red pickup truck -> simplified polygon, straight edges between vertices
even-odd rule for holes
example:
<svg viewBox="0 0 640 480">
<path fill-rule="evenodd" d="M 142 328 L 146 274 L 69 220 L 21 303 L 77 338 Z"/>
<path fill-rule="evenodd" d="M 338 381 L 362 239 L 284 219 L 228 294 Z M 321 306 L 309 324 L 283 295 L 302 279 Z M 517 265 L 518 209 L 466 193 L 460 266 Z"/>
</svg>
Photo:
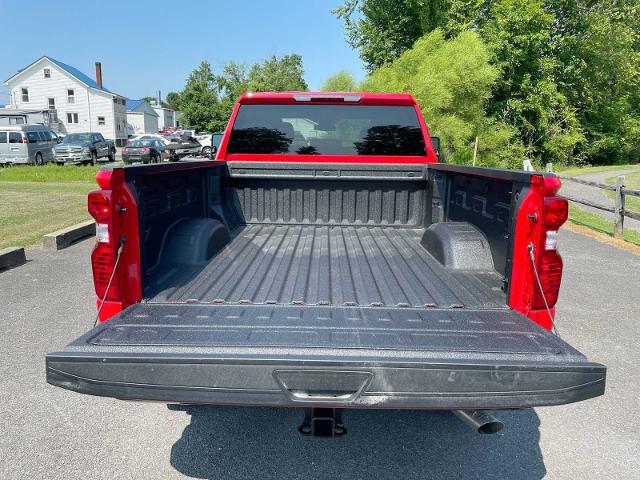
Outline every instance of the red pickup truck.
<svg viewBox="0 0 640 480">
<path fill-rule="evenodd" d="M 557 231 L 567 218 L 567 201 L 556 196 L 561 182 L 552 174 L 442 164 L 414 98 L 399 94 L 245 93 L 235 107 L 215 160 L 105 168 L 96 175 L 100 189 L 89 194 L 88 209 L 97 222 L 97 243 L 91 256 L 100 323 L 61 351 L 46 355 L 47 382 L 73 391 L 130 400 L 151 400 L 171 403 L 288 406 L 305 408 L 302 434 L 344 434 L 341 411 L 354 408 L 448 409 L 486 433 L 499 425 L 481 411 L 564 404 L 599 396 L 604 392 L 606 367 L 590 361 L 553 333 L 553 316 L 561 282 L 562 261 L 556 249 Z"/>
</svg>

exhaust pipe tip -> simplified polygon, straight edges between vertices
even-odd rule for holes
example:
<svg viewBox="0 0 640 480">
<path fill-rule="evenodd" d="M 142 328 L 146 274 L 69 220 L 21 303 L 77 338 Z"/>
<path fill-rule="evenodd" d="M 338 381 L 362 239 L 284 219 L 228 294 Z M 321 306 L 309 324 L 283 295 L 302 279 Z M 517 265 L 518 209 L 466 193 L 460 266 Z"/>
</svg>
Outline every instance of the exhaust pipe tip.
<svg viewBox="0 0 640 480">
<path fill-rule="evenodd" d="M 466 410 L 453 410 L 453 413 L 463 422 L 480 434 L 493 434 L 503 430 L 504 424 L 488 412 L 479 410 L 470 411 Z"/>
</svg>

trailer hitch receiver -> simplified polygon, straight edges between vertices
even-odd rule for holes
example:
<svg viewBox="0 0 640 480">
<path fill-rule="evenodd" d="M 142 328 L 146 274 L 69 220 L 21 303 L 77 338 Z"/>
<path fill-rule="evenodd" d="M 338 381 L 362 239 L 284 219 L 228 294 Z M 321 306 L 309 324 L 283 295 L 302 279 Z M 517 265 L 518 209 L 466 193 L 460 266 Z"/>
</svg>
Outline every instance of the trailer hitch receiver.
<svg viewBox="0 0 640 480">
<path fill-rule="evenodd" d="M 308 436 L 331 437 L 344 436 L 347 432 L 342 420 L 342 410 L 334 408 L 304 408 L 304 418 L 303 422 L 298 429 L 301 434 Z"/>
</svg>

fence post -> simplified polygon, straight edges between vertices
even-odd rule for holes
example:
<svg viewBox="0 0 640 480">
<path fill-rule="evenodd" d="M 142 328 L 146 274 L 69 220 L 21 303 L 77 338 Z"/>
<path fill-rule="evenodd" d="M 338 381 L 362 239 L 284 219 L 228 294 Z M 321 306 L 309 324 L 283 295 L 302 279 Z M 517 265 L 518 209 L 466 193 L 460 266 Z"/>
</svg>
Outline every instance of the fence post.
<svg viewBox="0 0 640 480">
<path fill-rule="evenodd" d="M 475 166 L 476 164 L 477 153 L 478 147 L 478 136 L 475 137 L 473 152 L 473 161 L 472 165 Z"/>
<path fill-rule="evenodd" d="M 615 198 L 614 213 L 614 237 L 623 237 L 624 212 L 624 196 L 623 189 L 625 182 L 625 176 L 618 176 L 616 182 Z"/>
</svg>

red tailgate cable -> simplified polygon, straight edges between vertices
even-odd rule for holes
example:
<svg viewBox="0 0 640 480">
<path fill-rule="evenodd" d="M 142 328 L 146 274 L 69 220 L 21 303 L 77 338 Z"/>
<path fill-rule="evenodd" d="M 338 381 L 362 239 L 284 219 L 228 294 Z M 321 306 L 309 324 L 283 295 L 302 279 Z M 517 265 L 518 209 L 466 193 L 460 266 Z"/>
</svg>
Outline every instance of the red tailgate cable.
<svg viewBox="0 0 640 480">
<path fill-rule="evenodd" d="M 116 254 L 116 258 L 113 270 L 109 280 L 104 294 L 101 300 L 96 317 L 94 323 L 93 328 L 98 324 L 100 314 L 107 296 L 116 272 L 123 249 L 125 242 L 125 237 L 123 234 L 120 239 L 119 245 Z"/>
<path fill-rule="evenodd" d="M 559 332 L 555 324 L 554 318 L 547 301 L 545 293 L 543 289 L 539 275 L 537 269 L 534 253 L 534 246 L 531 241 L 528 245 L 529 256 L 531 261 L 537 285 L 539 289 L 545 305 L 552 327 L 552 331 L 556 336 L 560 337 Z"/>
</svg>

